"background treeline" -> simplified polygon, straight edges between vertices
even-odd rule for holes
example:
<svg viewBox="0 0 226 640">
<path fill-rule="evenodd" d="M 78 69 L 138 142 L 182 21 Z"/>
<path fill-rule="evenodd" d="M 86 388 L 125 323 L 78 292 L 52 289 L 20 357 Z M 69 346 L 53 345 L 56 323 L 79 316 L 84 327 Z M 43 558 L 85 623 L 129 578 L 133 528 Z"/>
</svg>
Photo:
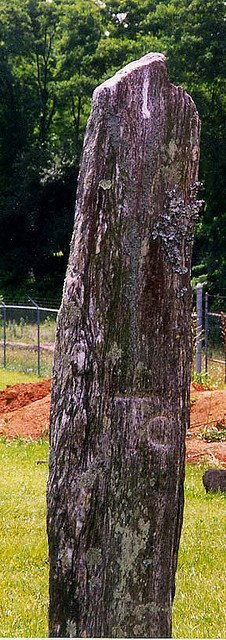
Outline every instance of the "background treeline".
<svg viewBox="0 0 226 640">
<path fill-rule="evenodd" d="M 204 193 L 205 205 L 198 224 L 194 249 L 193 278 L 208 282 L 209 292 L 226 296 L 226 209 L 224 199 L 224 132 L 225 110 L 224 50 L 225 36 L 225 1 L 218 0 L 108 0 L 104 2 L 87 0 L 0 0 L 0 276 L 0 294 L 10 298 L 32 294 L 37 298 L 60 298 L 67 261 L 73 223 L 77 176 L 84 132 L 89 111 L 92 92 L 97 85 L 125 64 L 151 51 L 159 51 L 165 54 L 171 81 L 186 88 L 196 103 L 202 122 L 202 134 L 200 180 L 204 183 Z"/>
</svg>

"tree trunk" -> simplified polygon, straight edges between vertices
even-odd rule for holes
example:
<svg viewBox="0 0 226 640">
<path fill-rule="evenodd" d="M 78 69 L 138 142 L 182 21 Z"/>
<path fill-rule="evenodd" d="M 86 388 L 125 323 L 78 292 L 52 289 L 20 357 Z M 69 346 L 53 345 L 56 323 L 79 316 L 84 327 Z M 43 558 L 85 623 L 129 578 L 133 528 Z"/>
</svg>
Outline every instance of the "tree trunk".
<svg viewBox="0 0 226 640">
<path fill-rule="evenodd" d="M 195 196 L 199 153 L 199 119 L 194 103 L 182 88 L 170 84 L 162 55 L 155 52 L 129 65 L 95 90 L 85 138 L 78 186 L 75 225 L 57 329 L 51 410 L 50 465 L 48 488 L 48 528 L 50 559 L 50 600 L 49 619 L 50 637 L 170 637 L 172 605 L 177 557 L 183 513 L 183 496 L 185 431 L 189 423 L 189 391 L 191 356 L 190 318 L 191 304 L 190 267 L 194 224 L 200 206 Z"/>
</svg>

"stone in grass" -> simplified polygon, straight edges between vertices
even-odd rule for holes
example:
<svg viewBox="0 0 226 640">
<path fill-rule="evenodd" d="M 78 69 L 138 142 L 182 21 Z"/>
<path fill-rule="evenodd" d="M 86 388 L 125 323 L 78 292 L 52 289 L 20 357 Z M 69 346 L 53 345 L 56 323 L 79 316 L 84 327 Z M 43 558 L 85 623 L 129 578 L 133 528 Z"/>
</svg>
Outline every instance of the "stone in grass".
<svg viewBox="0 0 226 640">
<path fill-rule="evenodd" d="M 203 475 L 203 483 L 207 493 L 212 492 L 217 494 L 218 490 L 222 492 L 226 492 L 226 469 L 213 469 L 213 468 L 205 471 Z"/>
</svg>

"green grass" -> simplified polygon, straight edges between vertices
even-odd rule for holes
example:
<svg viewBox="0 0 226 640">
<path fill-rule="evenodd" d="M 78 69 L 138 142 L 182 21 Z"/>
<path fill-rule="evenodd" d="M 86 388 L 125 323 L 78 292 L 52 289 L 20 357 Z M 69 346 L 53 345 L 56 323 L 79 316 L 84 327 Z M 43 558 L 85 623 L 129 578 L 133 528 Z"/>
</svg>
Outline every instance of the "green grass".
<svg viewBox="0 0 226 640">
<path fill-rule="evenodd" d="M 6 333 L 6 340 L 7 344 L 6 351 L 6 365 L 7 369 L 21 372 L 32 373 L 37 373 L 38 367 L 37 340 L 37 326 L 35 322 L 29 322 L 29 318 L 26 315 L 15 322 L 15 319 L 7 322 Z M 40 345 L 48 345 L 53 347 L 55 339 L 56 323 L 56 314 L 52 314 L 40 322 Z M 41 349 L 40 354 L 40 372 L 43 377 L 50 377 L 52 373 L 53 359 L 53 351 L 50 351 Z M 0 321 L 0 368 L 4 362 L 3 339 L 3 327 Z"/>
<path fill-rule="evenodd" d="M 46 503 L 45 499 L 47 470 L 47 465 L 36 465 L 37 459 L 47 459 L 48 451 L 48 442 L 26 442 L 17 440 L 10 443 L 1 439 L 0 444 L 0 614 L 0 637 L 47 637 L 48 583 L 47 541 L 46 536 Z M 206 495 L 202 482 L 203 467 L 188 465 L 186 470 L 184 522 L 180 546 L 173 617 L 173 638 L 226 638 L 226 625 L 224 601 L 225 583 L 225 495 Z"/>
<path fill-rule="evenodd" d="M 7 341 L 14 342 L 21 342 L 27 344 L 37 344 L 37 325 L 36 312 L 34 315 L 33 322 L 29 321 L 29 317 L 23 316 L 19 319 L 10 321 L 8 321 L 6 327 L 6 331 Z M 56 324 L 56 314 L 52 314 L 52 316 L 48 316 L 43 320 L 40 321 L 40 339 L 42 343 L 50 342 L 54 342 L 55 338 Z M 1 338 L 1 333 L 3 334 L 2 322 L 0 325 L 1 331 L 0 336 Z M 31 308 L 31 312 L 34 313 L 32 309 Z"/>
<path fill-rule="evenodd" d="M 173 638 L 226 638 L 225 582 L 225 544 L 226 540 L 225 517 L 225 495 L 206 495 L 202 483 L 202 476 L 205 468 L 187 464 L 185 488 L 185 505 L 184 520 L 179 553 L 173 620 Z"/>
<path fill-rule="evenodd" d="M 47 465 L 43 464 L 37 465 L 36 460 L 48 458 L 48 442 L 34 442 L 26 443 L 20 440 L 16 440 L 10 443 L 1 439 L 0 444 L 0 590 L 0 637 L 47 637 L 48 571 L 48 557 L 45 522 L 46 512 L 45 497 L 47 470 Z"/>
<path fill-rule="evenodd" d="M 13 385 L 19 383 L 28 383 L 32 382 L 32 383 L 41 381 L 43 378 L 36 376 L 38 375 L 32 374 L 26 374 L 28 373 L 14 371 L 7 369 L 0 368 L 0 390 L 2 390 L 8 385 Z"/>
<path fill-rule="evenodd" d="M 208 370 L 206 375 L 205 370 L 205 361 L 204 350 L 202 356 L 202 372 L 199 374 L 196 373 L 196 357 L 194 352 L 193 357 L 191 381 L 202 383 L 205 388 L 215 387 L 218 389 L 226 389 L 225 374 L 225 359 L 224 352 L 216 349 L 208 354 L 208 358 L 214 358 L 214 360 L 218 360 L 222 362 L 221 363 L 208 359 Z"/>
<path fill-rule="evenodd" d="M 20 348 L 8 346 L 7 349 L 7 353 L 6 368 L 10 370 L 24 373 L 33 374 L 37 374 L 38 368 L 37 355 L 37 351 Z M 42 377 L 50 377 L 52 372 L 53 360 L 53 351 L 40 351 L 40 372 Z M 0 359 L 1 365 L 3 367 L 3 358 Z"/>
</svg>

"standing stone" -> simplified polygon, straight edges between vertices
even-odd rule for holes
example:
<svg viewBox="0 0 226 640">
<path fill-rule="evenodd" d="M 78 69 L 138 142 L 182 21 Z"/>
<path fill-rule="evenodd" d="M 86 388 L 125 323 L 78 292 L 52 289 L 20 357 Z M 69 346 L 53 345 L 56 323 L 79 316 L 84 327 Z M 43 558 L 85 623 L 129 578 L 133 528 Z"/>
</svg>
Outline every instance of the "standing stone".
<svg viewBox="0 0 226 640">
<path fill-rule="evenodd" d="M 190 267 L 194 224 L 197 214 L 196 187 L 199 151 L 199 119 L 194 103 L 182 88 L 169 83 L 163 54 L 151 53 L 126 67 L 95 90 L 85 138 L 78 187 L 74 230 L 57 330 L 51 407 L 50 466 L 48 486 L 48 527 L 50 562 L 50 600 L 49 617 L 50 637 L 170 637 L 172 604 L 183 509 L 185 431 L 189 424 L 189 389 L 191 358 L 190 315 L 191 304 Z"/>
</svg>

